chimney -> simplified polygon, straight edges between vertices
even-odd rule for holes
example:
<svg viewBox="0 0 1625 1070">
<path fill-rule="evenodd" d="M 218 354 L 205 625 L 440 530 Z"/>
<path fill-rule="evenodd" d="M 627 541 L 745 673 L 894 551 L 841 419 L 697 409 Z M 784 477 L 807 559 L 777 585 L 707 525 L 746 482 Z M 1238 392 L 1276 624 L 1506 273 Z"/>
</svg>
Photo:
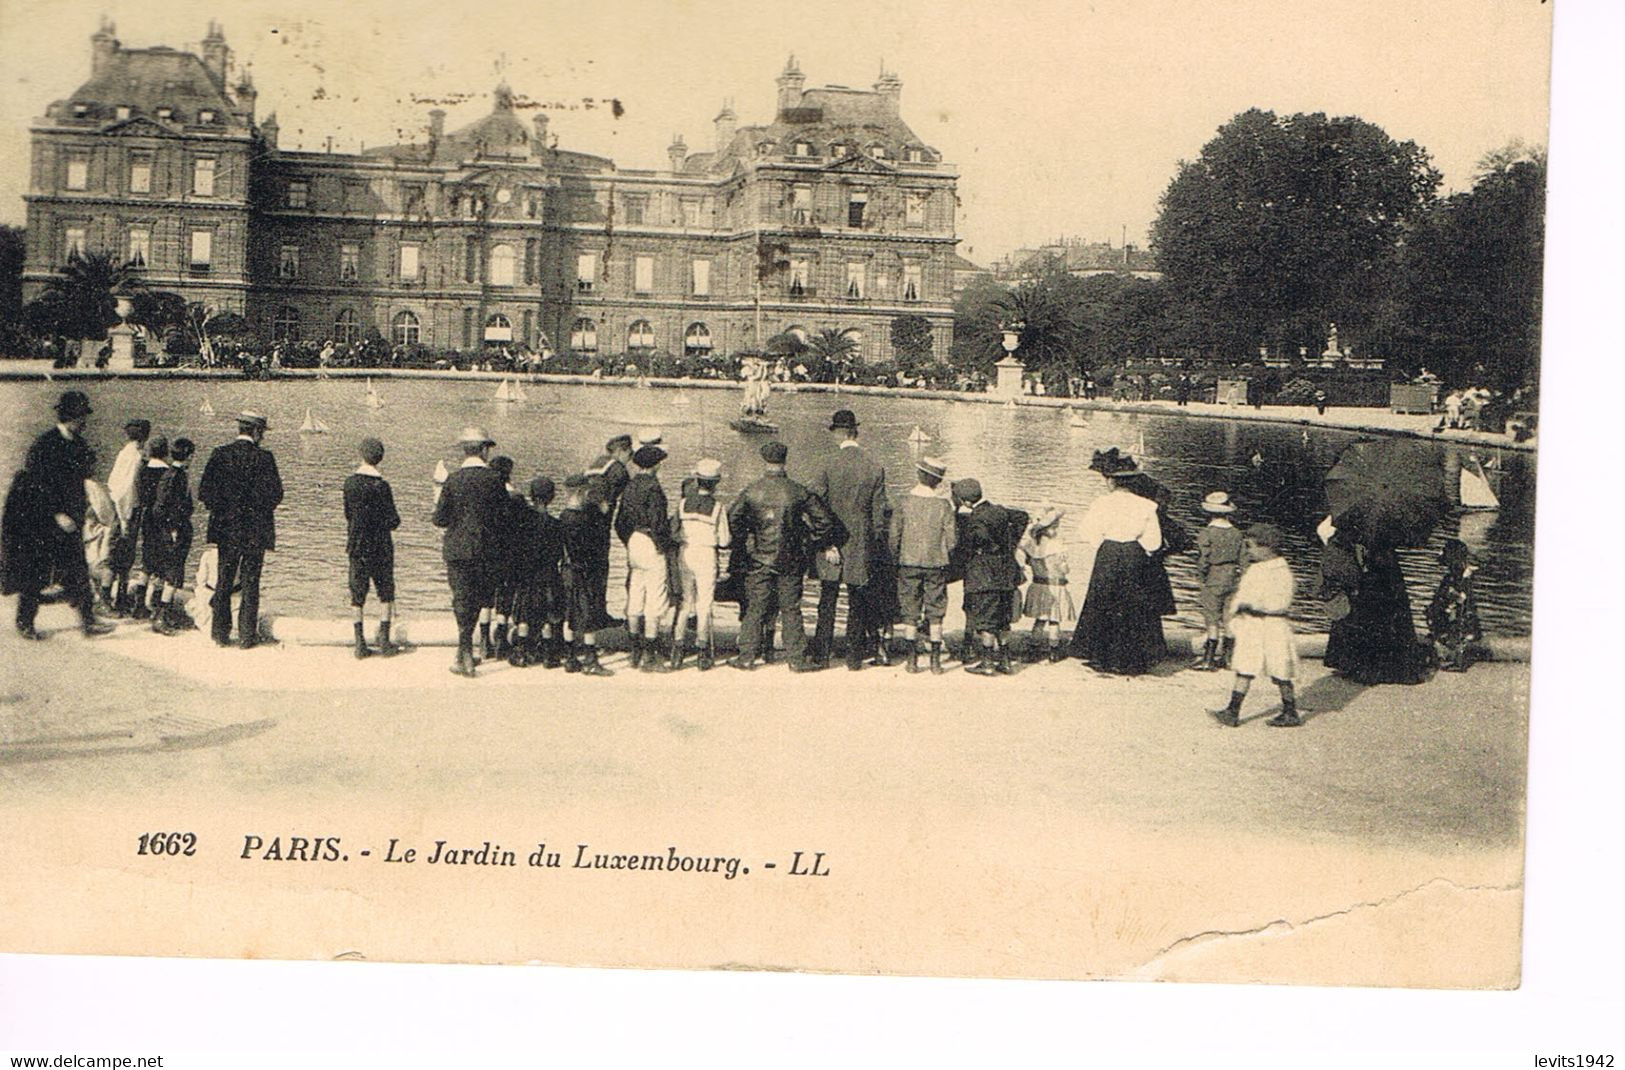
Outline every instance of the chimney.
<svg viewBox="0 0 1625 1070">
<path fill-rule="evenodd" d="M 259 128 L 262 139 L 267 147 L 274 149 L 278 146 L 279 124 L 274 112 L 267 116 L 266 120 L 260 124 Z"/>
<path fill-rule="evenodd" d="M 895 73 L 886 71 L 882 62 L 880 77 L 872 87 L 885 104 L 889 115 L 895 116 L 899 115 L 902 84 L 901 80 Z"/>
<path fill-rule="evenodd" d="M 250 72 L 245 68 L 239 81 L 234 91 L 234 98 L 238 105 L 238 114 L 246 122 L 251 124 L 253 120 L 257 98 L 257 91 L 253 84 Z"/>
<path fill-rule="evenodd" d="M 438 143 L 443 138 L 446 113 L 443 109 L 436 108 L 429 111 L 429 138 L 431 146 Z"/>
<path fill-rule="evenodd" d="M 120 43 L 115 36 L 115 27 L 113 22 L 104 17 L 101 22 L 97 33 L 92 36 L 92 73 L 100 73 L 120 49 Z"/>
<path fill-rule="evenodd" d="M 681 171 L 688 151 L 686 144 L 682 136 L 678 134 L 674 138 L 667 150 L 671 166 L 673 172 Z"/>
<path fill-rule="evenodd" d="M 531 148 L 533 155 L 542 155 L 548 148 L 548 139 L 549 117 L 542 111 L 533 116 L 533 136 Z"/>
<path fill-rule="evenodd" d="M 777 79 L 778 93 L 777 110 L 780 115 L 789 110 L 800 106 L 803 91 L 805 84 L 805 76 L 801 71 L 793 54 L 791 54 L 783 71 Z"/>
<path fill-rule="evenodd" d="M 229 62 L 230 51 L 226 44 L 222 28 L 217 22 L 210 20 L 208 35 L 204 38 L 202 46 L 204 64 L 218 86 L 224 89 L 226 82 L 226 73 Z"/>
<path fill-rule="evenodd" d="M 731 106 L 731 101 L 725 101 L 722 109 L 714 119 L 715 139 L 715 151 L 719 154 L 725 151 L 733 139 L 737 129 L 737 117 Z"/>
</svg>

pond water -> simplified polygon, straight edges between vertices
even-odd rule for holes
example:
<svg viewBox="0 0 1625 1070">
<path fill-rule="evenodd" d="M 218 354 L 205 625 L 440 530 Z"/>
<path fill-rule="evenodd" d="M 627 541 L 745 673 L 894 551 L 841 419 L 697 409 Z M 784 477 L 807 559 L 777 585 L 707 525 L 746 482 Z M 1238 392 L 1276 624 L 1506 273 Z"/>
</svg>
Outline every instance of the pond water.
<svg viewBox="0 0 1625 1070">
<path fill-rule="evenodd" d="M 266 612 L 336 618 L 348 613 L 341 486 L 357 462 L 354 448 L 361 437 L 375 434 L 388 444 L 382 468 L 391 481 L 404 522 L 397 534 L 398 601 L 405 612 L 448 609 L 438 530 L 430 524 L 435 461 L 457 464 L 456 433 L 468 423 L 484 425 L 524 480 L 541 473 L 558 479 L 591 463 L 608 437 L 646 425 L 661 426 L 670 458 L 661 471 L 670 496 L 695 460 L 712 455 L 724 463 L 723 496 L 730 497 L 761 472 L 756 450 L 765 439 L 735 433 L 726 426 L 739 404 L 736 391 L 528 383 L 523 404 L 497 402 L 495 381 L 377 380 L 384 405 L 370 409 L 362 381 L 108 381 L 85 386 L 96 408 L 88 435 L 100 455 L 102 479 L 121 443 L 125 418 L 151 418 L 156 433 L 198 441 L 193 488 L 209 451 L 235 435 L 229 416 L 244 407 L 267 413 L 272 423 L 265 444 L 277 454 L 287 496 L 278 514 L 278 550 L 268 561 L 263 585 Z M 1142 458 L 1142 468 L 1173 490 L 1176 515 L 1194 530 L 1205 521 L 1198 505 L 1209 490 L 1228 490 L 1240 506 L 1238 521 L 1268 519 L 1283 527 L 1300 594 L 1293 616 L 1302 631 L 1325 628 L 1319 601 L 1310 595 L 1318 581 L 1318 546 L 1312 528 L 1325 512 L 1320 480 L 1342 447 L 1360 437 L 1348 432 L 1235 421 L 1097 411 L 1084 413 L 1087 425 L 1074 428 L 1066 410 L 875 396 L 775 393 L 771 413 L 790 449 L 791 476 L 806 474 L 833 445 L 825 429 L 834 408 L 852 407 L 862 423 L 862 442 L 885 466 L 894 498 L 915 482 L 910 432 L 917 426 L 931 438 L 925 450 L 948 460 L 951 478 L 977 476 L 991 500 L 1032 510 L 1050 502 L 1069 510 L 1062 533 L 1075 532 L 1082 509 L 1107 488 L 1087 466 L 1094 450 L 1116 445 Z M 1532 454 L 1500 450 L 1502 508 L 1492 513 L 1451 514 L 1434 534 L 1433 548 L 1405 552 L 1404 563 L 1418 620 L 1438 579 L 1436 546 L 1459 531 L 1482 551 L 1479 596 L 1485 627 L 1494 636 L 1530 633 L 1535 462 Z M 8 472 L 20 463 L 31 438 L 48 423 L 61 383 L 0 383 L 0 453 Z M 1183 624 L 1199 625 L 1194 552 L 1169 561 Z M 1439 444 L 1452 473 L 1469 451 L 1487 459 L 1498 451 Z M 297 433 L 307 406 L 332 429 L 327 435 Z M 199 414 L 206 399 L 217 416 Z M 617 544 L 614 569 L 625 567 Z"/>
</svg>

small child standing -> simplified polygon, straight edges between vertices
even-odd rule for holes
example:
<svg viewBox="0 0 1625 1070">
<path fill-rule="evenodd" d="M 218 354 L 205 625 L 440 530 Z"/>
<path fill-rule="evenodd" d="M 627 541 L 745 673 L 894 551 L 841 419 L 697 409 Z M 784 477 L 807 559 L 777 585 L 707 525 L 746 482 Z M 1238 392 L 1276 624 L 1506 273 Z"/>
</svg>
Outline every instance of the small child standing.
<svg viewBox="0 0 1625 1070">
<path fill-rule="evenodd" d="M 1227 604 L 1239 581 L 1244 567 L 1243 535 L 1228 518 L 1236 509 L 1227 492 L 1215 491 L 1205 497 L 1201 507 L 1209 516 L 1209 522 L 1197 535 L 1198 571 L 1202 585 L 1198 593 L 1198 602 L 1205 622 L 1206 632 L 1202 655 L 1194 668 L 1198 671 L 1215 671 L 1226 666 L 1233 641 L 1226 633 L 1225 620 Z"/>
<path fill-rule="evenodd" d="M 1446 541 L 1440 559 L 1444 574 L 1427 611 L 1427 620 L 1436 656 L 1443 671 L 1465 672 L 1472 665 L 1474 645 L 1482 639 L 1482 632 L 1476 599 L 1474 576 L 1478 568 L 1478 560 L 1464 542 L 1453 538 Z"/>
<path fill-rule="evenodd" d="M 513 635 L 510 641 L 509 663 L 517 667 L 526 667 L 538 664 L 554 669 L 561 664 L 560 648 L 565 605 L 560 568 L 564 550 L 561 522 L 547 511 L 557 490 L 552 479 L 537 475 L 528 485 L 530 507 L 516 517 L 514 538 L 518 578 L 513 608 Z"/>
<path fill-rule="evenodd" d="M 378 438 L 368 437 L 359 444 L 360 466 L 347 479 L 343 488 L 344 513 L 347 523 L 347 554 L 349 561 L 349 589 L 354 610 L 354 653 L 357 658 L 369 657 L 374 651 L 367 646 L 364 634 L 364 607 L 370 586 L 376 590 L 380 603 L 380 616 L 377 639 L 377 652 L 388 657 L 398 652 L 391 638 L 392 617 L 395 594 L 393 532 L 401 524 L 391 488 L 377 467 L 384 457 L 384 444 Z"/>
<path fill-rule="evenodd" d="M 723 475 L 720 461 L 708 458 L 696 463 L 690 481 L 685 479 L 673 523 L 673 534 L 679 549 L 677 557 L 682 591 L 681 620 L 675 621 L 670 666 L 673 670 L 681 668 L 691 630 L 697 645 L 699 667 L 703 672 L 714 667 L 713 608 L 720 551 L 731 546 L 732 538 L 725 509 L 715 494 Z"/>
<path fill-rule="evenodd" d="M 1076 609 L 1068 587 L 1068 560 L 1065 547 L 1059 536 L 1059 525 L 1065 514 L 1059 507 L 1049 506 L 1035 519 L 1019 545 L 1032 572 L 1032 579 L 1025 596 L 1023 614 L 1034 619 L 1030 660 L 1057 662 L 1065 659 L 1060 647 L 1060 624 L 1076 620 Z"/>
<path fill-rule="evenodd" d="M 196 446 L 188 437 L 176 438 L 170 450 L 170 467 L 161 477 L 149 517 L 148 528 L 153 546 L 162 548 L 153 561 L 157 567 L 150 570 L 149 598 L 155 597 L 152 592 L 161 588 L 153 614 L 152 629 L 160 634 L 172 635 L 191 627 L 182 617 L 185 610 L 174 601 L 185 582 L 185 570 L 193 539 L 192 518 L 195 508 L 188 480 L 187 468 Z"/>
<path fill-rule="evenodd" d="M 1248 528 L 1244 545 L 1249 564 L 1236 589 L 1230 608 L 1230 625 L 1236 641 L 1233 663 L 1235 678 L 1229 707 L 1212 715 L 1226 727 L 1238 727 L 1241 707 L 1254 677 L 1266 672 L 1280 689 L 1283 711 L 1266 723 L 1273 727 L 1298 727 L 1303 722 L 1296 709 L 1294 682 L 1298 674 L 1297 650 L 1288 616 L 1296 585 L 1286 559 L 1280 556 L 1280 531 L 1272 525 L 1263 523 Z"/>
<path fill-rule="evenodd" d="M 591 480 L 585 473 L 576 473 L 565 479 L 566 499 L 559 517 L 564 551 L 562 571 L 565 593 L 565 620 L 570 630 L 572 642 L 565 664 L 566 672 L 609 677 L 613 672 L 599 664 L 595 639 L 596 623 L 603 611 L 603 592 L 598 582 L 601 547 L 602 516 L 599 504 L 587 501 Z"/>
</svg>

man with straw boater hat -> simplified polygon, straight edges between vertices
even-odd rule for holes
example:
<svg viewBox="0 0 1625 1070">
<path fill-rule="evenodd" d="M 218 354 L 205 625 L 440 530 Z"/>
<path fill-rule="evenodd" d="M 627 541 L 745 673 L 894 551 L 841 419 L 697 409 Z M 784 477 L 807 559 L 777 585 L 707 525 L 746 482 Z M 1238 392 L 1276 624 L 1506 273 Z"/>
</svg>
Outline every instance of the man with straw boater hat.
<svg viewBox="0 0 1625 1070">
<path fill-rule="evenodd" d="M 55 404 L 56 424 L 34 440 L 7 494 L 0 531 L 0 585 L 6 594 L 17 594 L 16 627 L 23 639 L 42 639 L 34 626 L 42 592 L 53 580 L 61 586 L 64 599 L 76 610 L 85 636 L 105 635 L 112 627 L 95 619 L 82 534 L 88 505 L 86 481 L 91 475 L 96 456 L 82 436 L 93 409 L 85 393 L 67 390 Z"/>
<path fill-rule="evenodd" d="M 444 530 L 443 550 L 457 630 L 457 653 L 451 672 L 470 678 L 477 674 L 472 638 L 482 609 L 490 604 L 494 594 L 501 540 L 498 529 L 510 518 L 509 496 L 502 477 L 487 464 L 494 441 L 483 429 L 471 426 L 462 430 L 457 442 L 465 455 L 461 466 L 448 477 L 435 508 L 433 523 Z"/>
<path fill-rule="evenodd" d="M 1227 665 L 1234 640 L 1226 634 L 1225 618 L 1229 599 L 1236 588 L 1245 565 L 1242 532 L 1229 520 L 1236 508 L 1226 491 L 1214 491 L 1205 496 L 1202 510 L 1209 515 L 1208 523 L 1197 536 L 1199 589 L 1198 602 L 1205 623 L 1206 633 L 1202 653 L 1194 668 L 1198 671 L 1215 671 Z"/>
<path fill-rule="evenodd" d="M 916 636 L 923 621 L 929 643 L 929 664 L 931 673 L 942 674 L 943 621 L 946 613 L 948 567 L 957 543 L 957 521 L 953 504 L 942 488 L 947 464 L 939 458 L 927 456 L 917 462 L 917 484 L 901 500 L 890 523 L 890 549 L 897 566 L 897 584 L 903 635 L 907 645 L 907 672 L 918 673 L 921 638 Z"/>
<path fill-rule="evenodd" d="M 212 600 L 211 636 L 219 646 L 229 645 L 232 625 L 231 601 L 234 588 L 240 584 L 241 596 L 238 618 L 239 643 L 245 650 L 259 644 L 258 619 L 261 575 L 266 552 L 275 549 L 274 512 L 283 499 L 283 488 L 274 455 L 260 445 L 269 426 L 266 416 L 248 409 L 238 414 L 236 440 L 213 450 L 199 482 L 198 497 L 209 510 L 206 540 L 218 548 L 217 584 Z"/>
</svg>

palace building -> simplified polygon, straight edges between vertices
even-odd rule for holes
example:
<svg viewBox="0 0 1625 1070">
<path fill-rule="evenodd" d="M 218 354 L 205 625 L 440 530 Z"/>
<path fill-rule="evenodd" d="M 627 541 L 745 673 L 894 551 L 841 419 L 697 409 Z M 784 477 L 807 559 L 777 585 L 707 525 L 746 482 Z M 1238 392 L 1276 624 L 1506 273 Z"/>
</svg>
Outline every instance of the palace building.
<svg viewBox="0 0 1625 1070">
<path fill-rule="evenodd" d="M 956 173 L 900 117 L 901 80 L 885 72 L 871 89 L 807 88 L 793 56 L 779 77 L 773 118 L 762 125 L 741 124 L 728 105 L 715 118 L 711 148 L 693 153 L 680 135 L 670 143 L 666 170 L 625 170 L 606 158 L 560 148 L 545 113 L 499 85 L 487 116 L 448 131 L 443 110 L 429 111 L 423 140 L 350 154 L 283 149 L 275 116 L 256 119 L 256 89 L 246 74 L 235 78 L 222 28 L 212 24 L 198 54 L 167 48 L 124 49 L 106 22 L 92 38 L 90 79 L 33 123 L 25 291 L 31 298 L 74 250 L 99 250 L 136 265 L 148 287 L 241 313 L 267 338 L 348 342 L 375 328 L 390 341 L 466 351 L 490 342 L 590 353 L 728 353 L 755 346 L 778 332 L 853 329 L 866 360 L 891 359 L 891 323 L 901 315 L 925 316 L 939 360 L 949 352 L 955 267 Z"/>
</svg>

